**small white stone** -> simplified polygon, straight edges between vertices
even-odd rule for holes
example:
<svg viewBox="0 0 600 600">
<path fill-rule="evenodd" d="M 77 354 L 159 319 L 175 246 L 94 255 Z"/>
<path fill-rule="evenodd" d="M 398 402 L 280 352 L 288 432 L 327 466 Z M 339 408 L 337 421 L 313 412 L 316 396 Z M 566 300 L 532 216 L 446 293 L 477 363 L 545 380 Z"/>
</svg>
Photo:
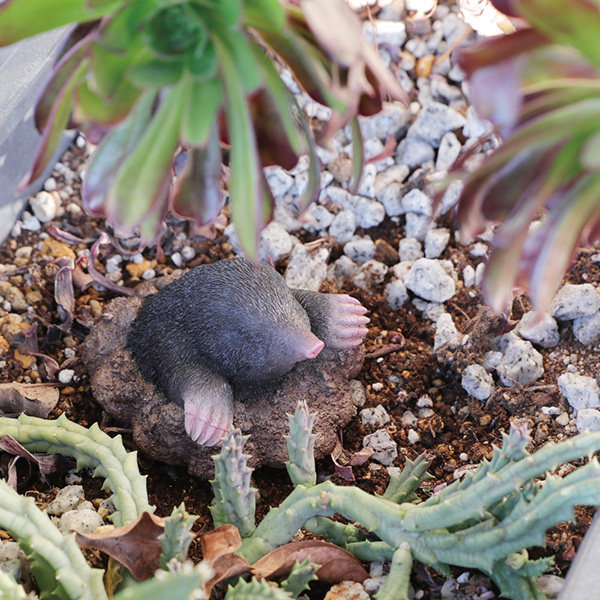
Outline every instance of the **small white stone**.
<svg viewBox="0 0 600 600">
<path fill-rule="evenodd" d="M 422 395 L 417 401 L 416 406 L 419 408 L 425 408 L 425 407 L 429 408 L 433 407 L 433 402 L 431 398 L 427 395 Z"/>
<path fill-rule="evenodd" d="M 595 378 L 569 373 L 564 373 L 558 377 L 557 381 L 560 391 L 566 398 L 570 405 L 578 411 L 591 408 L 600 408 L 600 388 Z"/>
<path fill-rule="evenodd" d="M 313 250 L 302 244 L 298 244 L 294 248 L 291 253 L 285 275 L 286 282 L 289 287 L 299 289 L 306 289 L 314 291 L 318 291 L 321 285 L 327 276 L 327 263 L 329 256 L 329 250 L 323 247 Z"/>
<path fill-rule="evenodd" d="M 34 214 L 42 224 L 52 220 L 56 217 L 57 205 L 53 196 L 46 191 L 40 191 L 30 202 L 31 207 Z"/>
<path fill-rule="evenodd" d="M 442 346 L 446 344 L 454 344 L 456 345 L 460 343 L 462 339 L 462 335 L 458 331 L 454 323 L 452 317 L 449 313 L 443 313 L 438 319 L 436 323 L 436 329 L 434 341 L 434 352 Z"/>
<path fill-rule="evenodd" d="M 344 244 L 351 240 L 357 226 L 357 219 L 353 210 L 347 209 L 343 209 L 334 217 L 329 227 L 329 235 L 338 241 L 339 243 Z"/>
<path fill-rule="evenodd" d="M 367 408 L 360 411 L 361 422 L 364 426 L 368 426 L 376 428 L 380 428 L 390 421 L 390 417 L 385 409 L 382 405 L 378 405 L 373 408 Z"/>
<path fill-rule="evenodd" d="M 345 284 L 350 282 L 352 278 L 357 272 L 359 267 L 347 256 L 343 255 L 327 268 L 327 279 L 335 279 L 337 284 L 338 289 L 343 288 Z"/>
<path fill-rule="evenodd" d="M 470 364 L 463 370 L 461 382 L 463 388 L 468 394 L 481 401 L 487 400 L 493 393 L 495 388 L 493 378 L 480 364 Z"/>
<path fill-rule="evenodd" d="M 84 494 L 83 487 L 79 485 L 69 485 L 59 490 L 54 500 L 48 504 L 45 510 L 50 515 L 60 516 L 66 512 L 74 509 L 85 499 Z"/>
<path fill-rule="evenodd" d="M 292 240 L 290 235 L 282 225 L 272 220 L 262 231 L 259 238 L 259 257 L 261 261 L 269 263 L 272 260 L 274 264 L 278 264 L 292 252 L 293 245 Z"/>
<path fill-rule="evenodd" d="M 445 228 L 437 228 L 435 229 L 431 229 L 426 233 L 425 240 L 425 257 L 432 259 L 439 258 L 448 245 L 450 238 L 450 231 Z"/>
<path fill-rule="evenodd" d="M 375 179 L 377 171 L 376 165 L 371 163 L 364 166 L 359 186 L 357 190 L 357 194 L 364 197 L 371 198 L 371 199 L 375 197 Z"/>
<path fill-rule="evenodd" d="M 344 254 L 356 263 L 365 263 L 373 258 L 376 252 L 376 247 L 370 236 L 360 237 L 357 236 L 353 239 L 344 245 Z"/>
<path fill-rule="evenodd" d="M 141 264 L 144 260 L 144 258 L 142 254 L 138 252 L 130 258 L 130 262 L 134 263 L 135 264 Z"/>
<path fill-rule="evenodd" d="M 44 190 L 47 192 L 51 192 L 56 190 L 57 189 L 57 185 L 56 181 L 53 177 L 49 177 L 44 183 Z"/>
<path fill-rule="evenodd" d="M 98 528 L 104 524 L 103 520 L 95 510 L 89 509 L 67 511 L 63 514 L 60 519 L 58 527 L 63 534 L 67 534 L 72 531 L 83 534 L 91 533 L 95 532 Z"/>
<path fill-rule="evenodd" d="M 590 284 L 565 284 L 558 292 L 552 301 L 550 308 L 550 312 L 556 319 L 563 320 L 571 320 L 580 317 L 595 314 L 600 308 L 600 295 L 594 286 Z"/>
<path fill-rule="evenodd" d="M 366 399 L 366 394 L 363 386 L 361 382 L 357 380 L 351 380 L 349 383 L 349 388 L 352 398 L 353 404 L 358 407 L 364 406 Z"/>
<path fill-rule="evenodd" d="M 174 265 L 178 268 L 182 266 L 182 256 L 180 252 L 176 252 L 171 255 L 171 259 Z"/>
<path fill-rule="evenodd" d="M 418 422 L 417 418 L 412 411 L 408 410 L 403 413 L 403 414 L 401 418 L 401 423 L 412 427 L 416 426 Z"/>
<path fill-rule="evenodd" d="M 369 260 L 362 265 L 354 276 L 352 280 L 355 286 L 365 290 L 373 290 L 378 284 L 382 282 L 389 268 L 384 264 L 375 260 Z"/>
<path fill-rule="evenodd" d="M 473 245 L 469 251 L 470 255 L 477 258 L 485 256 L 488 250 L 487 245 L 481 242 L 478 242 Z"/>
<path fill-rule="evenodd" d="M 384 387 L 383 383 L 379 382 L 377 382 L 372 384 L 372 390 L 376 392 L 378 392 L 384 389 Z"/>
<path fill-rule="evenodd" d="M 42 226 L 40 220 L 35 216 L 25 211 L 22 216 L 22 222 L 20 226 L 23 229 L 30 231 L 39 231 Z"/>
<path fill-rule="evenodd" d="M 461 143 L 453 132 L 449 131 L 442 137 L 439 148 L 435 166 L 436 171 L 448 171 L 457 159 L 461 149 Z"/>
<path fill-rule="evenodd" d="M 517 332 L 524 338 L 529 340 L 534 343 L 546 348 L 551 348 L 556 346 L 560 340 L 560 336 L 557 323 L 553 317 L 546 313 L 540 314 L 535 311 L 528 311 L 522 317 L 517 327 Z"/>
<path fill-rule="evenodd" d="M 426 141 L 435 148 L 439 147 L 442 137 L 449 131 L 455 130 L 462 127 L 466 124 L 466 120 L 463 115 L 444 104 L 437 102 L 431 102 L 420 111 L 415 121 L 408 130 L 407 137 L 416 137 Z"/>
<path fill-rule="evenodd" d="M 581 433 L 585 431 L 589 431 L 592 432 L 600 430 L 600 412 L 596 409 L 582 409 L 577 412 L 576 422 L 577 430 Z"/>
<path fill-rule="evenodd" d="M 399 240 L 399 253 L 400 261 L 415 261 L 424 256 L 421 243 L 420 241 L 413 237 L 406 237 Z"/>
<path fill-rule="evenodd" d="M 475 285 L 479 286 L 482 282 L 485 270 L 485 265 L 482 261 L 482 263 L 478 264 L 475 270 Z"/>
<path fill-rule="evenodd" d="M 181 251 L 181 254 L 183 258 L 186 262 L 188 262 L 194 259 L 196 255 L 196 252 L 194 248 L 190 246 L 184 246 Z"/>
<path fill-rule="evenodd" d="M 432 228 L 435 224 L 430 217 L 424 214 L 409 212 L 406 215 L 405 233 L 407 237 L 414 237 L 420 240 L 424 240 L 428 230 Z"/>
<path fill-rule="evenodd" d="M 449 275 L 438 260 L 423 258 L 419 258 L 413 265 L 409 273 L 405 277 L 404 282 L 407 288 L 418 296 L 426 300 L 437 302 L 443 302 L 454 296 L 456 290 L 453 278 Z"/>
<path fill-rule="evenodd" d="M 393 275 L 402 281 L 403 281 L 408 273 L 409 273 L 415 261 L 401 261 L 392 267 Z"/>
<path fill-rule="evenodd" d="M 73 379 L 74 374 L 74 370 L 70 369 L 64 369 L 58 372 L 58 379 L 60 383 L 65 384 L 70 384 Z"/>
<path fill-rule="evenodd" d="M 404 195 L 402 199 L 402 206 L 406 212 L 411 212 L 423 215 L 431 216 L 432 212 L 432 201 L 427 194 L 416 188 L 414 188 Z"/>
<path fill-rule="evenodd" d="M 407 36 L 406 31 L 406 27 L 403 22 L 399 21 L 398 22 L 378 20 L 366 21 L 363 25 L 363 32 L 369 42 L 379 45 L 384 44 L 389 44 L 400 49 L 404 44 Z"/>
<path fill-rule="evenodd" d="M 597 342 L 600 338 L 600 312 L 596 312 L 593 314 L 576 318 L 573 322 L 573 331 L 575 336 L 580 343 L 588 345 Z"/>
<path fill-rule="evenodd" d="M 365 140 L 369 140 L 372 138 L 378 138 L 384 140 L 389 136 L 399 139 L 401 133 L 405 132 L 409 122 L 409 111 L 404 105 L 396 102 L 397 103 L 384 103 L 383 108 L 379 113 L 369 117 L 358 117 L 362 135 Z"/>
<path fill-rule="evenodd" d="M 362 446 L 372 448 L 375 452 L 372 458 L 377 461 L 386 466 L 391 465 L 398 455 L 397 448 L 397 443 L 393 440 L 388 432 L 384 429 L 380 429 L 372 434 L 365 436 Z"/>
<path fill-rule="evenodd" d="M 406 288 L 402 280 L 398 279 L 386 285 L 384 293 L 387 300 L 390 306 L 393 310 L 396 310 L 402 306 L 409 298 Z"/>
<path fill-rule="evenodd" d="M 420 436 L 418 432 L 417 432 L 412 428 L 408 430 L 407 435 L 407 439 L 410 444 L 414 444 L 420 441 Z"/>
<path fill-rule="evenodd" d="M 509 342 L 504 349 L 501 362 L 497 367 L 497 371 L 502 384 L 506 386 L 511 387 L 517 384 L 526 385 L 540 378 L 543 374 L 543 357 L 532 345 L 529 341 L 521 340 L 515 336 L 508 338 Z"/>
<path fill-rule="evenodd" d="M 147 281 L 154 279 L 156 275 L 156 271 L 154 269 L 150 268 L 151 269 L 146 269 L 142 274 L 142 279 L 146 280 Z"/>
<path fill-rule="evenodd" d="M 475 284 L 475 269 L 471 265 L 467 265 L 463 270 L 463 282 L 466 287 L 473 287 Z"/>
<path fill-rule="evenodd" d="M 435 151 L 433 147 L 429 142 L 418 137 L 406 137 L 398 144 L 396 156 L 396 163 L 410 167 L 418 167 L 434 159 L 435 155 Z"/>
</svg>

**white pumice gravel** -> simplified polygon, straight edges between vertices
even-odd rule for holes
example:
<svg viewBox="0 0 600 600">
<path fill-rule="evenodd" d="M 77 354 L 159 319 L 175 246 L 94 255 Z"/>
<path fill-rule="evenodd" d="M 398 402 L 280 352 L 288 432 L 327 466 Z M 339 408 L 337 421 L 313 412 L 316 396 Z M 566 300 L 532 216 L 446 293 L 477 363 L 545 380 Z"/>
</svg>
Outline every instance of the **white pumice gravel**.
<svg viewBox="0 0 600 600">
<path fill-rule="evenodd" d="M 399 240 L 399 257 L 401 262 L 406 261 L 415 261 L 424 256 L 421 242 L 413 237 L 405 237 Z"/>
<path fill-rule="evenodd" d="M 329 234 L 337 241 L 342 244 L 345 244 L 351 240 L 357 227 L 357 218 L 355 212 L 349 209 L 343 209 L 333 218 L 329 227 Z"/>
<path fill-rule="evenodd" d="M 579 410 L 577 413 L 576 422 L 577 430 L 581 433 L 585 431 L 595 432 L 600 430 L 600 411 L 592 408 Z"/>
<path fill-rule="evenodd" d="M 447 344 L 452 345 L 460 344 L 463 336 L 458 331 L 450 314 L 448 313 L 442 313 L 436 322 L 436 328 L 434 342 L 434 352 Z"/>
<path fill-rule="evenodd" d="M 30 200 L 30 205 L 33 213 L 41 223 L 46 223 L 53 220 L 57 214 L 57 202 L 52 194 L 46 191 L 40 191 L 35 197 Z"/>
<path fill-rule="evenodd" d="M 435 229 L 431 229 L 426 233 L 424 247 L 425 245 L 425 258 L 435 259 L 440 257 L 446 248 L 450 240 L 450 231 L 445 228 L 437 228 Z"/>
<path fill-rule="evenodd" d="M 77 533 L 85 534 L 94 532 L 105 523 L 102 518 L 94 509 L 85 508 L 81 510 L 74 510 L 68 511 L 61 516 L 58 525 L 59 530 L 65 535 L 73 531 Z"/>
<path fill-rule="evenodd" d="M 455 283 L 452 277 L 450 277 L 439 261 L 434 259 L 421 258 L 415 261 L 411 269 L 404 279 L 404 282 L 407 288 L 418 296 L 426 300 L 437 302 L 443 302 L 453 297 L 456 290 Z"/>
<path fill-rule="evenodd" d="M 482 401 L 486 400 L 493 394 L 495 387 L 493 377 L 487 372 L 485 368 L 478 364 L 470 364 L 463 371 L 461 379 L 461 384 L 467 393 L 477 399 Z"/>
<path fill-rule="evenodd" d="M 356 235 L 352 240 L 345 244 L 343 253 L 356 263 L 365 263 L 374 258 L 376 251 L 376 246 L 372 239 L 368 236 L 361 237 Z"/>
<path fill-rule="evenodd" d="M 585 345 L 592 344 L 600 340 L 600 312 L 596 312 L 590 315 L 579 317 L 573 320 L 573 333 L 578 341 Z"/>
<path fill-rule="evenodd" d="M 366 408 L 360 411 L 361 423 L 365 426 L 376 428 L 380 428 L 390 421 L 390 416 L 382 405 L 378 405 L 372 408 Z"/>
<path fill-rule="evenodd" d="M 314 291 L 318 291 L 320 287 L 327 275 L 327 264 L 329 256 L 329 250 L 323 247 L 313 250 L 302 244 L 298 244 L 292 251 L 285 274 L 285 278 L 288 285 L 291 288 L 305 289 Z"/>
<path fill-rule="evenodd" d="M 386 466 L 391 465 L 398 455 L 397 444 L 391 437 L 388 431 L 384 429 L 379 429 L 372 434 L 366 435 L 363 441 L 363 446 L 371 448 L 374 450 L 373 459 Z"/>
<path fill-rule="evenodd" d="M 512 387 L 518 384 L 522 385 L 526 385 L 540 378 L 544 374 L 543 363 L 543 357 L 533 346 L 529 341 L 523 340 L 515 336 L 502 336 L 508 340 L 506 345 L 502 350 L 502 358 L 500 362 L 496 367 L 501 383 L 508 387 Z"/>
<path fill-rule="evenodd" d="M 402 280 L 398 279 L 386 285 L 384 293 L 389 304 L 392 309 L 396 310 L 405 304 L 409 297 L 406 287 Z"/>
<path fill-rule="evenodd" d="M 79 485 L 70 485 L 60 489 L 54 500 L 47 505 L 46 512 L 50 515 L 60 516 L 66 512 L 74 509 L 85 500 L 83 487 Z"/>
<path fill-rule="evenodd" d="M 560 391 L 572 407 L 578 411 L 593 408 L 600 408 L 600 388 L 595 378 L 571 373 L 564 373 L 558 377 L 557 383 Z"/>
<path fill-rule="evenodd" d="M 379 261 L 375 260 L 369 260 L 362 265 L 352 279 L 355 286 L 361 289 L 366 290 L 374 289 L 377 285 L 383 281 L 388 271 L 388 267 Z"/>
<path fill-rule="evenodd" d="M 600 310 L 600 295 L 594 286 L 587 284 L 566 284 L 560 289 L 553 299 L 550 306 L 550 311 L 553 317 L 560 320 L 572 320 L 577 318 L 594 314 Z"/>
<path fill-rule="evenodd" d="M 553 348 L 560 342 L 560 336 L 556 321 L 550 314 L 546 313 L 541 314 L 535 311 L 529 311 L 524 313 L 516 328 L 520 336 L 532 342 L 545 348 Z"/>
</svg>

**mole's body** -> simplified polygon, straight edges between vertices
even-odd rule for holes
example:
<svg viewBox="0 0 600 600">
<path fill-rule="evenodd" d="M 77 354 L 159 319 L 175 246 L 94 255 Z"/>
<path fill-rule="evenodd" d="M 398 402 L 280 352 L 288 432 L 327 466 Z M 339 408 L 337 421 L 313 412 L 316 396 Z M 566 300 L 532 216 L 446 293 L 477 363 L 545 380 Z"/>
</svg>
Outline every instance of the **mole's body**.
<svg viewBox="0 0 600 600">
<path fill-rule="evenodd" d="M 366 310 L 357 300 L 345 295 L 332 295 L 288 288 L 282 276 L 265 264 L 256 265 L 243 258 L 233 258 L 195 268 L 144 301 L 128 335 L 128 346 L 142 375 L 157 386 L 170 400 L 184 406 L 186 431 L 199 445 L 217 444 L 231 425 L 233 416 L 233 386 L 256 386 L 282 376 L 297 362 L 316 357 L 324 346 L 341 349 L 359 345 L 366 333 Z"/>
</svg>

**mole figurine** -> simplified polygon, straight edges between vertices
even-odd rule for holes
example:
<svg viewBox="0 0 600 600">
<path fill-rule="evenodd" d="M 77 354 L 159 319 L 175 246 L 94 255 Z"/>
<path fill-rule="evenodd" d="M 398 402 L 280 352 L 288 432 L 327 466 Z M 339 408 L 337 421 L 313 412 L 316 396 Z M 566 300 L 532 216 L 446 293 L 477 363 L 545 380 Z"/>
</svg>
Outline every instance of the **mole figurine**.
<svg viewBox="0 0 600 600">
<path fill-rule="evenodd" d="M 230 428 L 233 421 L 233 399 L 235 387 L 250 386 L 256 389 L 286 374 L 295 363 L 316 357 L 325 346 L 335 349 L 348 349 L 360 345 L 366 333 L 367 311 L 358 300 L 343 294 L 328 294 L 289 288 L 284 279 L 275 269 L 263 263 L 256 264 L 244 258 L 236 257 L 196 267 L 154 294 L 145 298 L 128 334 L 128 348 L 143 377 L 157 387 L 168 399 L 184 407 L 186 433 L 200 445 L 211 446 L 218 444 Z"/>
</svg>

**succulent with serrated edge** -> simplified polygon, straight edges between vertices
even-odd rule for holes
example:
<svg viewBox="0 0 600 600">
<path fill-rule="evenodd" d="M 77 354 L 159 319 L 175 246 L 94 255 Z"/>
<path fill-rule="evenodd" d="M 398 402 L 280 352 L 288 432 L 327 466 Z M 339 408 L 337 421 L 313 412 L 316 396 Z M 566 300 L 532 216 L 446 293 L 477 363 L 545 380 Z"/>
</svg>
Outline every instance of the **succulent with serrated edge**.
<svg viewBox="0 0 600 600">
<path fill-rule="evenodd" d="M 160 565 L 162 569 L 166 569 L 169 562 L 174 559 L 182 563 L 187 559 L 189 546 L 195 536 L 191 531 L 191 527 L 198 518 L 186 512 L 183 503 L 178 507 L 174 508 L 170 516 L 165 519 L 164 533 L 158 537 L 162 547 L 162 551 L 160 559 Z"/>
<path fill-rule="evenodd" d="M 301 562 L 296 561 L 292 567 L 290 572 L 287 578 L 281 582 L 281 587 L 294 598 L 298 597 L 302 592 L 309 589 L 309 583 L 317 579 L 316 571 L 318 570 L 319 566 L 311 562 L 310 558 L 307 558 Z"/>
<path fill-rule="evenodd" d="M 300 401 L 294 415 L 288 415 L 290 427 L 290 433 L 285 437 L 288 450 L 289 459 L 286 463 L 286 468 L 289 476 L 295 486 L 302 484 L 308 486 L 316 484 L 316 473 L 314 455 L 314 445 L 317 437 L 312 433 L 312 429 L 316 415 L 309 413 L 306 401 Z"/>
</svg>

